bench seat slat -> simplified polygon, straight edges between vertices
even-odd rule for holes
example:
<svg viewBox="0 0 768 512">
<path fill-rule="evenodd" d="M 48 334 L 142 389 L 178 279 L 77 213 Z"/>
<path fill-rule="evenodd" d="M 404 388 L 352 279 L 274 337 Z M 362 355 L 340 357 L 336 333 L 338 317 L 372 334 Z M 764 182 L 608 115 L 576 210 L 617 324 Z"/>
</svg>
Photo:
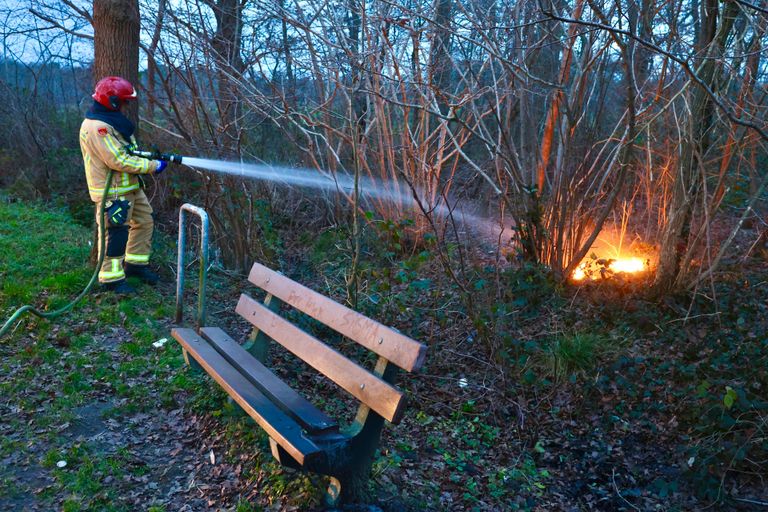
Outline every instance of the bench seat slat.
<svg viewBox="0 0 768 512">
<path fill-rule="evenodd" d="M 403 393 L 335 350 L 271 311 L 244 293 L 240 298 L 236 311 L 247 320 L 285 348 L 333 381 L 387 420 L 395 424 L 399 421 L 405 402 L 405 398 Z"/>
<path fill-rule="evenodd" d="M 254 358 L 240 345 L 220 328 L 208 327 L 201 329 L 202 336 L 223 355 L 225 359 L 266 395 L 274 403 L 306 429 L 311 434 L 323 433 L 333 430 L 338 430 L 337 422 L 325 414 L 279 378 L 260 362 Z"/>
<path fill-rule="evenodd" d="M 303 465 L 324 456 L 323 451 L 303 434 L 301 426 L 289 417 L 275 405 L 237 370 L 233 367 L 207 342 L 191 329 L 181 328 L 172 330 L 172 335 L 187 351 L 261 427 L 298 462 Z"/>
<path fill-rule="evenodd" d="M 405 370 L 412 372 L 422 366 L 426 353 L 426 346 L 332 300 L 258 263 L 254 263 L 249 276 L 249 281 L 286 303 L 312 317 L 343 335 L 353 340 Z"/>
</svg>

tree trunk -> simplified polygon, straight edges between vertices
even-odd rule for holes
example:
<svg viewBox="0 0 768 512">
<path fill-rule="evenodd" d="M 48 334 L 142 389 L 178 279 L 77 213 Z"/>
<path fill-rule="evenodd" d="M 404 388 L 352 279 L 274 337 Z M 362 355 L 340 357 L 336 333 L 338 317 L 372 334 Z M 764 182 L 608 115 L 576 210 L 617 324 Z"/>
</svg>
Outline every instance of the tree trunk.
<svg viewBox="0 0 768 512">
<path fill-rule="evenodd" d="M 94 0 L 93 5 L 94 53 L 92 76 L 94 84 L 106 76 L 119 76 L 128 80 L 136 87 L 139 77 L 138 69 L 139 49 L 140 21 L 138 0 Z M 129 103 L 124 112 L 128 118 L 137 125 L 138 119 L 138 105 L 135 101 Z M 90 255 L 90 261 L 95 264 L 98 260 L 98 228 L 94 227 L 94 241 Z"/>
<path fill-rule="evenodd" d="M 240 97 L 241 91 L 236 81 L 241 75 L 244 68 L 241 51 L 243 21 L 242 14 L 246 3 L 240 0 L 218 0 L 208 2 L 213 10 L 216 21 L 216 31 L 210 42 L 216 69 L 216 99 L 219 115 L 220 146 L 224 157 L 240 156 L 242 135 L 241 124 L 242 105 Z M 245 194 L 242 180 L 231 177 L 222 177 L 216 183 L 222 200 L 221 231 L 226 231 L 226 242 L 228 246 L 225 257 L 226 264 L 237 271 L 245 271 L 253 260 L 251 246 L 253 223 L 252 213 Z"/>
<path fill-rule="evenodd" d="M 126 79 L 136 86 L 139 79 L 138 69 L 140 24 L 138 0 L 94 0 L 93 5 L 94 50 L 93 77 L 94 83 L 106 76 L 119 76 Z M 138 106 L 136 102 L 130 102 L 125 113 L 135 124 L 138 120 Z"/>
<path fill-rule="evenodd" d="M 279 6 L 281 14 L 281 33 L 285 66 L 285 78 L 286 82 L 284 86 L 284 93 L 289 99 L 289 103 L 292 105 L 295 94 L 295 84 L 293 70 L 293 58 L 291 50 L 290 40 L 288 35 L 287 14 L 285 11 L 285 0 L 279 0 Z M 285 90 L 287 87 L 287 93 Z"/>
<path fill-rule="evenodd" d="M 216 63 L 218 88 L 217 102 L 219 110 L 222 130 L 225 135 L 224 145 L 227 151 L 236 153 L 239 149 L 239 140 L 240 136 L 238 125 L 240 110 L 240 91 L 236 84 L 231 80 L 231 76 L 239 76 L 244 67 L 241 54 L 242 18 L 242 10 L 243 6 L 239 0 L 218 0 L 213 7 L 216 21 L 216 32 L 211 43 L 215 54 L 214 59 Z"/>
<path fill-rule="evenodd" d="M 434 9 L 435 22 L 429 59 L 429 82 L 437 99 L 441 109 L 445 114 L 451 95 L 450 91 L 452 64 L 450 52 L 451 40 L 451 20 L 453 9 L 453 0 L 435 0 Z"/>
<path fill-rule="evenodd" d="M 159 0 L 158 5 L 158 13 L 155 22 L 155 26 L 151 42 L 147 51 L 147 81 L 146 88 L 147 94 L 146 117 L 153 123 L 156 103 L 156 78 L 159 72 L 155 55 L 159 44 L 165 13 L 167 0 Z"/>
<path fill-rule="evenodd" d="M 365 86 L 364 63 L 361 53 L 361 48 L 364 43 L 361 42 L 361 25 L 363 17 L 362 4 L 357 0 L 347 0 L 347 7 L 348 11 L 347 18 L 347 35 L 350 53 L 349 57 L 351 89 L 350 93 L 352 97 L 352 111 L 358 139 L 364 135 L 366 126 L 367 98 L 363 90 Z"/>
</svg>

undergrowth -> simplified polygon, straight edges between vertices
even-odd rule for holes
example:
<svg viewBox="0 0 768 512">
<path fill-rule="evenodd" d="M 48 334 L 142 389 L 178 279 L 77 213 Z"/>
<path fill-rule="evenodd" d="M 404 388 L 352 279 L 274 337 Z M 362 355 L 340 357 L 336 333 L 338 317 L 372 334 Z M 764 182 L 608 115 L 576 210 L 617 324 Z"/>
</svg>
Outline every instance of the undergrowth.
<svg viewBox="0 0 768 512">
<path fill-rule="evenodd" d="M 768 439 L 766 432 L 768 372 L 768 301 L 764 273 L 745 274 L 745 278 L 719 284 L 714 298 L 670 298 L 662 303 L 649 302 L 635 286 L 602 284 L 571 289 L 559 287 L 544 268 L 526 265 L 502 268 L 465 259 L 470 248 L 428 236 L 409 246 L 408 225 L 368 223 L 363 229 L 359 265 L 353 269 L 354 248 L 348 229 L 332 228 L 298 241 L 305 248 L 281 268 L 288 276 L 342 302 L 348 299 L 351 272 L 357 272 L 357 310 L 430 345 L 425 371 L 403 381 L 413 399 L 403 424 L 387 430 L 374 466 L 372 486 L 397 510 L 551 510 L 565 503 L 588 507 L 595 499 L 617 509 L 629 502 L 639 508 L 665 506 L 675 499 L 678 507 L 736 504 L 740 492 L 767 473 Z M 152 343 L 168 337 L 173 306 L 168 289 L 141 288 L 137 296 L 122 300 L 96 293 L 67 317 L 51 322 L 27 317 L 0 346 L 0 394 L 13 398 L 1 406 L 0 457 L 37 468 L 54 481 L 35 498 L 51 504 L 65 496 L 63 510 L 128 510 L 108 482 L 141 477 L 142 467 L 124 452 L 70 439 L 66 434 L 79 409 L 107 399 L 103 418 L 122 418 L 183 407 L 211 421 L 206 426 L 226 440 L 225 460 L 234 464 L 249 454 L 240 479 L 258 492 L 257 500 L 240 499 L 235 510 L 259 510 L 265 503 L 308 509 L 319 506 L 324 480 L 284 471 L 270 459 L 267 439 L 207 376 L 185 369 L 178 345 L 172 341 L 157 349 Z M 22 205 L 0 198 L 0 313 L 4 316 L 26 301 L 48 309 L 62 305 L 87 282 L 90 229 L 76 224 L 64 209 L 40 203 Z M 230 310 L 243 282 L 213 276 L 210 299 Z M 6 469 L 0 471 L 0 494 L 21 503 L 35 489 Z M 278 241 L 281 225 L 263 211 L 274 258 L 288 257 Z M 173 261 L 173 241 L 158 233 L 159 260 Z M 345 405 L 320 395 L 315 401 L 337 409 Z M 453 265 L 448 273 L 442 257 L 447 254 Z M 162 504 L 151 503 L 151 510 L 166 510 Z M 222 313 L 217 320 L 234 321 Z"/>
<path fill-rule="evenodd" d="M 756 272 L 743 283 L 720 283 L 716 303 L 701 297 L 691 306 L 691 298 L 684 296 L 658 303 L 645 300 L 645 281 L 602 283 L 569 289 L 560 288 L 545 268 L 527 265 L 499 270 L 488 266 L 459 268 L 451 242 L 439 249 L 431 236 L 410 247 L 404 244 L 403 226 L 388 223 L 366 232 L 362 243 L 364 255 L 359 269 L 364 300 L 359 306 L 369 315 L 397 325 L 408 319 L 409 333 L 416 338 L 449 331 L 454 338 L 431 348 L 438 351 L 443 345 L 456 355 L 463 353 L 494 363 L 517 390 L 494 390 L 493 396 L 511 393 L 529 397 L 532 408 L 546 404 L 537 396 L 578 393 L 584 399 L 575 406 L 588 414 L 604 414 L 623 427 L 627 435 L 635 429 L 662 437 L 674 456 L 668 461 L 675 473 L 646 479 L 644 487 L 631 492 L 663 501 L 687 487 L 704 503 L 737 503 L 739 486 L 728 480 L 740 475 L 742 484 L 768 472 L 768 437 L 766 433 L 768 348 L 765 273 Z M 327 233 L 308 258 L 318 273 L 343 276 L 351 258 L 350 246 L 344 242 L 345 232 Z M 492 415 L 505 400 L 487 403 L 471 400 L 459 404 L 457 398 L 475 385 L 469 365 L 433 362 L 445 376 L 444 385 L 455 390 L 454 411 L 474 410 Z M 489 479 L 466 478 L 465 458 L 478 457 L 465 449 L 439 449 L 448 470 L 466 486 L 464 507 L 472 507 L 473 488 L 504 499 Z M 420 417 L 434 449 L 447 426 L 429 415 Z M 449 277 L 439 260 L 438 250 L 452 252 L 453 274 Z M 403 455 L 394 455 L 381 464 L 397 466 Z M 507 476 L 529 463 L 505 469 Z M 483 413 L 472 420 L 485 426 Z M 607 400 L 605 408 L 588 401 Z M 661 432 L 658 421 L 671 421 Z M 534 461 L 535 451 L 522 461 Z M 685 321 L 686 312 L 698 320 Z M 514 507 L 528 506 L 515 500 Z"/>
</svg>

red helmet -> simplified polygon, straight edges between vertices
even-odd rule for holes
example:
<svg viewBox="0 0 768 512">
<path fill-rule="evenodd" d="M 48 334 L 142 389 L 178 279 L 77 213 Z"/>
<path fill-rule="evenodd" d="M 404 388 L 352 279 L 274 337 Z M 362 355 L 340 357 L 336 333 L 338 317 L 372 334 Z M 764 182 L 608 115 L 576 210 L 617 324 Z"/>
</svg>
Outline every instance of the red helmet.
<svg viewBox="0 0 768 512">
<path fill-rule="evenodd" d="M 122 104 L 137 97 L 136 91 L 130 82 L 124 78 L 113 76 L 103 77 L 96 85 L 94 94 L 92 96 L 97 102 L 107 108 L 114 110 L 119 110 Z"/>
</svg>

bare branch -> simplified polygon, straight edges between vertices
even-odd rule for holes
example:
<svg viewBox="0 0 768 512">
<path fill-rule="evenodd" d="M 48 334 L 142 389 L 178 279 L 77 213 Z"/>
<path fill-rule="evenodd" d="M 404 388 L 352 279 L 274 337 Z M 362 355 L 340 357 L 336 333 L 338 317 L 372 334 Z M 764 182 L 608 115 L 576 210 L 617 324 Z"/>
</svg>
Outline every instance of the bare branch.
<svg viewBox="0 0 768 512">
<path fill-rule="evenodd" d="M 560 16 L 545 8 L 540 0 L 540 8 L 545 15 L 554 20 L 597 28 L 615 34 L 623 35 L 679 64 L 689 78 L 703 89 L 710 98 L 725 114 L 731 122 L 753 130 L 764 140 L 768 141 L 768 132 L 756 124 L 737 116 L 710 87 L 693 69 L 689 61 L 679 57 L 655 44 L 625 30 L 616 28 L 606 24 L 573 19 Z"/>
<path fill-rule="evenodd" d="M 29 9 L 30 13 L 36 17 L 50 24 L 50 28 L 58 29 L 66 33 L 82 39 L 93 40 L 94 36 L 86 33 L 78 32 L 67 27 L 63 25 L 59 22 L 39 11 L 35 9 Z"/>
</svg>

